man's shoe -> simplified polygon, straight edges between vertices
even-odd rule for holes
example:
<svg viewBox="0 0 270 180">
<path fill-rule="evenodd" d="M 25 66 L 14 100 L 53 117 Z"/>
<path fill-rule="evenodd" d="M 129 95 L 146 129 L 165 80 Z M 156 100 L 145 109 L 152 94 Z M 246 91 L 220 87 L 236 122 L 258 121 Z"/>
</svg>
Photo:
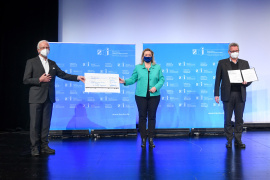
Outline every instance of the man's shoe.
<svg viewBox="0 0 270 180">
<path fill-rule="evenodd" d="M 142 138 L 141 144 L 142 142 L 141 147 L 144 148 L 146 147 L 146 138 Z"/>
<path fill-rule="evenodd" d="M 149 138 L 149 146 L 152 148 L 156 147 L 155 146 L 154 141 L 153 143 L 153 138 Z"/>
<path fill-rule="evenodd" d="M 55 154 L 55 150 L 50 148 L 48 145 L 47 147 L 45 147 L 41 149 L 41 153 L 46 154 Z"/>
<path fill-rule="evenodd" d="M 246 148 L 245 143 L 244 145 L 241 141 L 241 143 L 236 142 L 234 143 L 235 147 L 244 148 Z"/>
<path fill-rule="evenodd" d="M 40 154 L 38 147 L 35 147 L 31 149 L 31 155 L 34 156 L 39 156 Z"/>
<path fill-rule="evenodd" d="M 226 144 L 226 148 L 232 148 L 232 143 L 227 142 Z"/>
</svg>

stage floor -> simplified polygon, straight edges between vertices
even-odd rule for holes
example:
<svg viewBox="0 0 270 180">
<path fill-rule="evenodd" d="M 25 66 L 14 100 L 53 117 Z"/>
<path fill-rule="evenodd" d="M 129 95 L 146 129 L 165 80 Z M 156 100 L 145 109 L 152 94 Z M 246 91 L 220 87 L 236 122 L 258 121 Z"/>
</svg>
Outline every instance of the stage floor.
<svg viewBox="0 0 270 180">
<path fill-rule="evenodd" d="M 225 145 L 226 141 L 224 136 L 180 137 L 159 137 L 155 139 L 156 148 L 152 149 L 148 147 L 145 149 L 140 148 L 140 137 L 109 137 L 96 139 L 86 138 L 81 138 L 51 139 L 49 146 L 56 150 L 56 155 L 42 155 L 38 157 L 31 157 L 27 148 L 29 145 L 28 132 L 0 132 L 0 179 L 42 179 L 63 180 L 72 179 L 81 180 L 85 179 L 132 180 L 148 179 L 159 180 L 185 179 L 204 180 L 216 180 L 229 179 L 238 180 L 270 179 L 270 131 L 249 131 L 243 133 L 242 141 L 247 145 L 246 149 L 239 149 L 234 147 L 231 149 L 226 149 Z"/>
</svg>

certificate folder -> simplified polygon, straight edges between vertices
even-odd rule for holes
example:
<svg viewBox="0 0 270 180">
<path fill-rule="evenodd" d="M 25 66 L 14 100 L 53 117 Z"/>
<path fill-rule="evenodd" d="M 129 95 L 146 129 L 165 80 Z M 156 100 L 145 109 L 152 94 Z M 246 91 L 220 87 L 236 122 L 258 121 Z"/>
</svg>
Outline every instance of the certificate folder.
<svg viewBox="0 0 270 180">
<path fill-rule="evenodd" d="M 244 81 L 249 82 L 257 81 L 258 79 L 255 69 L 256 68 L 250 68 L 252 69 L 238 70 L 228 70 L 229 80 L 230 78 L 230 83 L 243 83 Z"/>
</svg>

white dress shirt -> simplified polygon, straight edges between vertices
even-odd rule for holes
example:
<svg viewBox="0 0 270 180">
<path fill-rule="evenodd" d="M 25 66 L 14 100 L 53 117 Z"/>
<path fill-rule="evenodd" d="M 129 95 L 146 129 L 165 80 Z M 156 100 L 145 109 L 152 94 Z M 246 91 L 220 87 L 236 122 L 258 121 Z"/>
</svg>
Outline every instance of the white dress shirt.
<svg viewBox="0 0 270 180">
<path fill-rule="evenodd" d="M 46 59 L 43 57 L 39 55 L 39 57 L 45 70 L 46 75 L 50 74 L 49 73 L 49 66 L 48 59 Z"/>
</svg>

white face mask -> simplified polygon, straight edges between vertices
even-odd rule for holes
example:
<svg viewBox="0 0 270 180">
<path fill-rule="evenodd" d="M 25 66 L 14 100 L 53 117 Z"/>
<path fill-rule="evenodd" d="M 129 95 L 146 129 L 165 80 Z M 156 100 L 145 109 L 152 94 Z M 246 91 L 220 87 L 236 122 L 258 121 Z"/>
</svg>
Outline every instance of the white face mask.
<svg viewBox="0 0 270 180">
<path fill-rule="evenodd" d="M 234 52 L 232 53 L 231 54 L 231 58 L 236 59 L 238 58 L 239 54 L 239 52 Z"/>
<path fill-rule="evenodd" d="M 40 51 L 40 54 L 45 57 L 47 57 L 50 51 L 48 50 L 50 49 L 44 49 Z"/>
</svg>

